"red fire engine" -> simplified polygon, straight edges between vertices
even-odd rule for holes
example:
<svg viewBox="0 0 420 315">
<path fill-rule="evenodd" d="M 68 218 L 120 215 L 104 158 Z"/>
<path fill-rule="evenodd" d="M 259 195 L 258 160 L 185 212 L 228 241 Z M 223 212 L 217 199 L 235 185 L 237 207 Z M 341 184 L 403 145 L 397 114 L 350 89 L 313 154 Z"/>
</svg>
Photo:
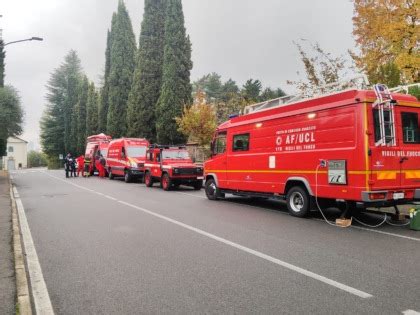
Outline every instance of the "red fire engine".
<svg viewBox="0 0 420 315">
<path fill-rule="evenodd" d="M 107 169 L 109 178 L 112 179 L 116 176 L 123 176 L 126 183 L 130 182 L 135 179 L 143 177 L 144 171 L 144 166 L 146 155 L 146 151 L 149 143 L 146 139 L 140 138 L 119 138 L 121 139 L 116 139 L 110 142 L 106 162 L 107 162 L 106 169 Z"/>
<path fill-rule="evenodd" d="M 100 134 L 87 137 L 87 142 L 85 152 L 85 160 L 88 161 L 89 167 L 89 172 L 92 176 L 96 170 L 95 163 L 95 158 L 101 155 L 106 158 L 109 143 L 112 139 L 111 136 L 106 135 L 102 133 Z M 85 162 L 86 166 L 87 163 Z"/>
<path fill-rule="evenodd" d="M 350 90 L 301 101 L 282 104 L 282 99 L 277 99 L 278 104 L 274 107 L 256 111 L 233 118 L 218 127 L 212 143 L 212 156 L 205 164 L 205 188 L 207 197 L 212 200 L 223 197 L 225 193 L 250 196 L 271 197 L 285 199 L 290 215 L 302 217 L 308 215 L 313 200 L 320 204 L 342 203 L 353 208 L 378 207 L 408 203 L 420 199 L 420 139 L 419 124 L 420 104 L 414 96 L 390 93 L 386 86 L 377 84 L 373 90 Z"/>
<path fill-rule="evenodd" d="M 165 190 L 170 190 L 173 186 L 177 188 L 180 184 L 191 186 L 196 190 L 200 190 L 203 183 L 203 167 L 197 165 L 193 163 L 185 146 L 155 145 L 151 145 L 147 153 L 147 158 L 145 166 L 145 183 L 147 187 L 151 187 L 154 182 L 160 182 L 161 187 Z"/>
</svg>

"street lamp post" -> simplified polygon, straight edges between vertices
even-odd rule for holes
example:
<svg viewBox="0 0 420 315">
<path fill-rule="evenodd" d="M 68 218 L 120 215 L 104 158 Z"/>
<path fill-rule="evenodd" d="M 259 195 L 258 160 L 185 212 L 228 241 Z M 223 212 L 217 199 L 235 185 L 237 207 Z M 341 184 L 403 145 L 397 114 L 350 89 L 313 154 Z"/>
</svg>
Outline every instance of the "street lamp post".
<svg viewBox="0 0 420 315">
<path fill-rule="evenodd" d="M 3 46 L 6 46 L 12 44 L 26 41 L 30 41 L 34 40 L 39 41 L 43 41 L 43 38 L 39 37 L 30 37 L 32 38 L 25 39 L 14 41 L 9 42 L 4 44 Z"/>
</svg>

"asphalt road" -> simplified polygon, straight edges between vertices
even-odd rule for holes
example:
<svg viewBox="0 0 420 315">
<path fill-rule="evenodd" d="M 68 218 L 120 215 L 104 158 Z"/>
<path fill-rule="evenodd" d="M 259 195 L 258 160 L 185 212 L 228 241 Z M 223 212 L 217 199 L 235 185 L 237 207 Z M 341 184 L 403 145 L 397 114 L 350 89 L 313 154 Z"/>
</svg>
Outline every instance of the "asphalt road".
<svg viewBox="0 0 420 315">
<path fill-rule="evenodd" d="M 253 200 L 233 197 L 223 201 L 208 201 L 203 193 L 187 188 L 166 192 L 156 187 L 148 188 L 138 183 L 127 184 L 122 181 L 94 178 L 64 178 L 64 173 L 58 171 L 30 170 L 15 172 L 12 177 L 22 200 L 49 294 L 56 314 L 78 314 L 235 313 L 400 314 L 407 310 L 420 311 L 420 234 L 405 227 L 382 226 L 377 229 L 354 227 L 345 229 L 329 226 L 316 215 L 310 219 L 299 219 L 288 215 L 284 204 L 275 201 Z M 379 218 L 364 215 L 359 218 L 372 223 Z"/>
</svg>

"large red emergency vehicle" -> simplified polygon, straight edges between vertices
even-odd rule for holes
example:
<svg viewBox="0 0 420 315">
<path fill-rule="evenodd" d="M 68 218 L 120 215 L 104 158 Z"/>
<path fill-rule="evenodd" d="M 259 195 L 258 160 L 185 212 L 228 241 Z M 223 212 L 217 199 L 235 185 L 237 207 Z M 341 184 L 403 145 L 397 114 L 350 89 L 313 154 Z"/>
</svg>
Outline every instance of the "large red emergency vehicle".
<svg viewBox="0 0 420 315">
<path fill-rule="evenodd" d="M 144 165 L 146 157 L 146 153 L 149 143 L 146 139 L 140 138 L 119 138 L 121 139 L 116 139 L 110 142 L 106 162 L 107 162 L 106 169 L 107 169 L 109 178 L 112 179 L 116 176 L 123 176 L 126 183 L 139 178 L 143 177 L 144 171 Z"/>
<path fill-rule="evenodd" d="M 374 90 L 350 90 L 296 102 L 283 104 L 269 109 L 260 110 L 233 118 L 218 127 L 212 143 L 212 157 L 205 163 L 206 195 L 211 200 L 223 197 L 225 193 L 251 196 L 274 197 L 286 199 L 289 213 L 295 216 L 307 216 L 311 207 L 312 201 L 321 201 L 347 204 L 353 208 L 378 207 L 408 203 L 420 199 L 420 139 L 419 126 L 420 104 L 415 97 L 403 94 L 391 94 L 384 85 L 376 85 Z"/>
<path fill-rule="evenodd" d="M 144 181 L 147 187 L 151 187 L 154 182 L 159 182 L 161 187 L 166 191 L 171 189 L 180 185 L 186 185 L 191 186 L 196 190 L 200 190 L 203 183 L 203 167 L 193 163 L 185 146 L 161 145 L 151 145 L 147 153 L 147 158 L 145 166 L 145 179 Z"/>
<path fill-rule="evenodd" d="M 95 160 L 102 155 L 106 159 L 109 144 L 112 139 L 112 137 L 102 133 L 100 134 L 87 137 L 87 142 L 85 152 L 85 160 L 89 162 L 89 169 L 90 175 L 93 175 L 94 171 L 97 171 L 95 164 Z"/>
</svg>

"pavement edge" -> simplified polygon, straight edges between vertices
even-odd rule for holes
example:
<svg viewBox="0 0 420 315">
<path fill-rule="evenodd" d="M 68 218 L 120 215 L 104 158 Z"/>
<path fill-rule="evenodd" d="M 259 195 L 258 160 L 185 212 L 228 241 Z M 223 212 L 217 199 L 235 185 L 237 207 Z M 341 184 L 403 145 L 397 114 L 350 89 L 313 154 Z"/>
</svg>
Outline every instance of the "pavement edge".
<svg viewBox="0 0 420 315">
<path fill-rule="evenodd" d="M 28 282 L 26 269 L 23 250 L 22 249 L 21 233 L 18 215 L 16 202 L 13 190 L 13 185 L 9 176 L 9 185 L 12 210 L 13 239 L 14 258 L 16 279 L 17 299 L 16 313 L 24 315 L 32 315 L 31 301 L 29 291 L 30 293 Z"/>
</svg>

